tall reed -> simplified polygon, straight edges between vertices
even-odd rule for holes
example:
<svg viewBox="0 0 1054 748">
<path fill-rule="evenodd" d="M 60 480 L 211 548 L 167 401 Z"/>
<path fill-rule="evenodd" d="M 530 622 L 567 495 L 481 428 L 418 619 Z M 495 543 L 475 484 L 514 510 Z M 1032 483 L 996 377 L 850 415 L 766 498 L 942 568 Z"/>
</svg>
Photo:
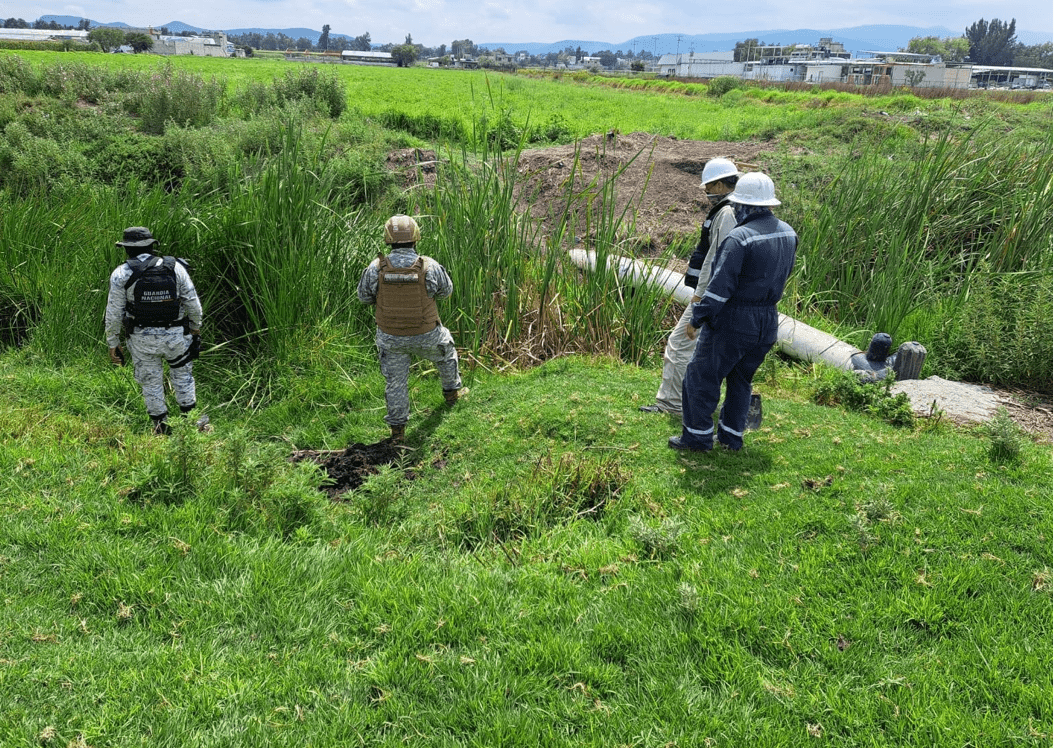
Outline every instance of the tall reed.
<svg viewBox="0 0 1054 748">
<path fill-rule="evenodd" d="M 993 274 L 1048 269 L 1051 261 L 1051 142 L 1027 146 L 985 133 L 964 137 L 945 132 L 920 144 L 912 156 L 887 156 L 881 147 L 864 154 L 856 153 L 838 166 L 836 178 L 818 196 L 790 196 L 789 210 L 797 212 L 797 226 L 801 239 L 795 283 L 798 307 L 813 307 L 832 320 L 895 335 L 903 321 L 914 310 L 937 298 L 962 294 L 981 259 Z"/>
<path fill-rule="evenodd" d="M 329 205 L 335 187 L 326 174 L 321 144 L 314 152 L 305 152 L 299 127 L 291 122 L 284 129 L 284 143 L 275 158 L 251 158 L 236 167 L 229 182 L 235 185 L 227 199 L 211 199 L 206 213 L 189 217 L 195 244 L 207 251 L 209 276 L 214 286 L 216 323 L 228 338 L 245 338 L 252 353 L 287 361 L 295 358 L 298 344 L 305 332 L 333 324 L 359 324 L 359 330 L 366 329 L 354 291 L 359 273 L 374 253 L 371 237 L 377 237 L 376 221 L 367 219 L 363 212 L 337 213 Z"/>
<path fill-rule="evenodd" d="M 484 133 L 473 136 L 480 149 L 472 153 L 463 148 L 446 153 L 434 190 L 410 194 L 423 223 L 422 253 L 432 252 L 450 271 L 456 288 L 448 324 L 464 347 L 497 355 L 507 360 L 535 361 L 574 350 L 603 352 L 640 362 L 647 358 L 653 349 L 665 303 L 658 291 L 627 287 L 615 271 L 607 269 L 607 257 L 617 253 L 633 254 L 623 240 L 632 233 L 632 206 L 620 213 L 615 209 L 617 182 L 628 163 L 592 179 L 583 177 L 578 153 L 565 188 L 564 210 L 538 221 L 523 202 L 531 199 L 517 190 L 519 148 L 506 155 L 495 145 L 501 141 Z M 598 271 L 584 271 L 569 261 L 567 251 L 578 243 L 596 251 Z M 603 152 L 588 155 L 603 160 Z"/>
<path fill-rule="evenodd" d="M 166 235 L 163 216 L 169 215 L 170 197 L 160 188 L 148 189 L 134 182 L 116 190 L 74 186 L 60 194 L 35 194 L 22 199 L 0 197 L 0 305 L 11 316 L 4 321 L 4 341 L 21 344 L 30 339 L 38 350 L 57 361 L 69 360 L 101 345 L 103 318 L 110 271 L 126 257 L 114 244 L 127 225 L 152 225 L 160 238 Z"/>
</svg>

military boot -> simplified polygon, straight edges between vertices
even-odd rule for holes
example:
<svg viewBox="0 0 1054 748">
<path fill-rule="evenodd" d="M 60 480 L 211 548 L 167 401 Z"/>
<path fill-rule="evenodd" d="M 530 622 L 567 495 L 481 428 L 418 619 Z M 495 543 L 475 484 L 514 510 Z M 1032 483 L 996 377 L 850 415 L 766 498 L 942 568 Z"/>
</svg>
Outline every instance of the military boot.
<svg viewBox="0 0 1054 748">
<path fill-rule="evenodd" d="M 403 441 L 405 436 L 405 425 L 390 425 L 391 431 L 390 441 L 398 443 Z"/>
<path fill-rule="evenodd" d="M 167 421 L 168 412 L 157 416 L 151 416 L 151 419 L 153 427 L 153 433 L 156 435 L 169 435 L 171 432 L 171 428 Z"/>
<path fill-rule="evenodd" d="M 469 390 L 468 388 L 462 387 L 463 388 L 452 390 L 444 390 L 443 393 L 446 404 L 450 406 L 454 405 L 462 397 L 468 394 Z"/>
</svg>

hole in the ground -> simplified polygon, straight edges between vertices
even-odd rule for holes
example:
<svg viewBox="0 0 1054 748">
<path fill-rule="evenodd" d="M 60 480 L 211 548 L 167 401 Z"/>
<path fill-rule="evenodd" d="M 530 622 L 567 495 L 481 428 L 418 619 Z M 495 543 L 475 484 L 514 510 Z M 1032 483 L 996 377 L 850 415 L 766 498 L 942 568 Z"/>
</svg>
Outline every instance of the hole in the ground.
<svg viewBox="0 0 1054 748">
<path fill-rule="evenodd" d="M 318 464 L 325 472 L 332 482 L 318 488 L 334 499 L 340 499 L 342 495 L 361 486 L 369 476 L 377 473 L 380 466 L 392 464 L 401 458 L 404 450 L 389 440 L 384 440 L 373 444 L 354 443 L 342 450 L 300 450 L 294 453 L 291 458 L 295 463 L 308 458 Z"/>
</svg>

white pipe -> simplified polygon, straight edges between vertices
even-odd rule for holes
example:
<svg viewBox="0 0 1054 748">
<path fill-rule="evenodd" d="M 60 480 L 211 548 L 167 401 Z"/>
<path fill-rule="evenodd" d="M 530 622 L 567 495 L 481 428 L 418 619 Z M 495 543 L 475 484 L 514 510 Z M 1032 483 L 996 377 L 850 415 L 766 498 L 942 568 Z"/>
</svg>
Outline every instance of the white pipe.
<svg viewBox="0 0 1054 748">
<path fill-rule="evenodd" d="M 782 352 L 797 359 L 811 363 L 820 360 L 838 368 L 851 371 L 860 368 L 873 369 L 864 363 L 866 356 L 863 352 L 833 336 L 780 313 L 776 347 Z M 635 284 L 657 285 L 669 292 L 676 301 L 686 305 L 690 302 L 695 290 L 683 285 L 683 274 L 667 269 L 657 268 L 642 261 L 614 255 L 609 255 L 608 268 L 617 268 L 618 275 Z M 596 269 L 596 252 L 574 249 L 569 252 L 572 263 L 584 269 Z"/>
</svg>

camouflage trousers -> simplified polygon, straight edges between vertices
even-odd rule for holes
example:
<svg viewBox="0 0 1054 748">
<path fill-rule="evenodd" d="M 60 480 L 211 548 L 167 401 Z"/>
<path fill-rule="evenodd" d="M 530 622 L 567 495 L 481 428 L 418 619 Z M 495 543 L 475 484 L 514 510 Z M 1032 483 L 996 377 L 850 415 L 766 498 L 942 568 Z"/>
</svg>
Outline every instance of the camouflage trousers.
<svg viewBox="0 0 1054 748">
<path fill-rule="evenodd" d="M 125 344 L 133 362 L 135 379 L 140 384 L 147 412 L 152 417 L 160 417 L 167 413 L 164 391 L 164 368 L 167 361 L 178 359 L 186 352 L 192 341 L 192 336 L 184 335 L 181 328 L 164 329 L 160 328 L 150 328 L 151 332 L 137 332 L 129 336 Z M 196 394 L 191 362 L 181 367 L 169 369 L 169 380 L 179 406 L 185 408 L 196 404 Z"/>
<path fill-rule="evenodd" d="M 460 389 L 462 385 L 458 365 L 458 357 L 452 336 L 447 328 L 440 325 L 433 330 L 420 335 L 408 336 L 396 336 L 385 333 L 378 329 L 376 337 L 381 372 L 385 380 L 385 396 L 387 413 L 384 419 L 387 424 L 394 426 L 406 424 L 409 419 L 410 409 L 408 388 L 409 368 L 414 357 L 422 358 L 435 363 L 444 391 Z"/>
</svg>

